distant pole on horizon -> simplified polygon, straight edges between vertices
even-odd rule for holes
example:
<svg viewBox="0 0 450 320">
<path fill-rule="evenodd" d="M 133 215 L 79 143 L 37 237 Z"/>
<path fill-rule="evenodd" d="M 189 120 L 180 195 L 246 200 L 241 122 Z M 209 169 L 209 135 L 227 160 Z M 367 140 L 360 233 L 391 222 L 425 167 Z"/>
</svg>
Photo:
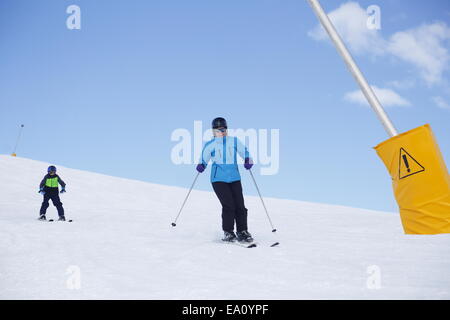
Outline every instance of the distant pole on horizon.
<svg viewBox="0 0 450 320">
<path fill-rule="evenodd" d="M 24 126 L 24 124 L 21 124 L 19 131 L 19 132 L 16 142 L 14 149 L 11 155 L 11 156 L 15 157 L 17 156 L 16 153 L 17 148 L 21 137 Z"/>
</svg>

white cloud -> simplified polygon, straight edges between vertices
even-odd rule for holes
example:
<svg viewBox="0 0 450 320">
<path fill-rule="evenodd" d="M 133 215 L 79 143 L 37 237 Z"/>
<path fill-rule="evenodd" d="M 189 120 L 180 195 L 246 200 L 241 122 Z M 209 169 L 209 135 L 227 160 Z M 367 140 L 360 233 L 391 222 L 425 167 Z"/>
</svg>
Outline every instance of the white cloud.
<svg viewBox="0 0 450 320">
<path fill-rule="evenodd" d="M 375 86 L 371 86 L 375 94 L 378 98 L 381 104 L 385 107 L 390 107 L 397 106 L 404 107 L 412 105 L 410 102 L 391 89 L 383 88 L 379 88 Z M 349 92 L 345 94 L 344 99 L 350 102 L 368 106 L 367 100 L 363 94 L 360 90 L 354 90 L 356 91 Z"/>
<path fill-rule="evenodd" d="M 418 27 L 403 31 L 397 32 L 385 40 L 377 30 L 370 30 L 366 25 L 368 16 L 365 10 L 356 2 L 348 2 L 343 4 L 338 8 L 328 13 L 328 15 L 346 44 L 352 52 L 356 54 L 383 55 L 389 55 L 397 58 L 413 66 L 418 71 L 420 76 L 429 86 L 446 83 L 443 74 L 448 68 L 450 57 L 448 46 L 450 38 L 450 28 L 445 22 L 437 22 L 430 24 L 424 24 Z M 308 32 L 309 36 L 316 40 L 325 40 L 329 38 L 319 23 L 314 29 Z"/>
<path fill-rule="evenodd" d="M 442 97 L 438 96 L 434 96 L 433 98 L 432 96 L 432 100 L 439 108 L 443 109 L 450 110 L 450 104 L 445 101 Z"/>
<path fill-rule="evenodd" d="M 422 77 L 428 85 L 433 85 L 441 82 L 443 72 L 448 68 L 448 64 L 450 60 L 450 56 L 444 42 L 450 39 L 450 28 L 444 23 L 439 22 L 431 24 L 425 24 L 419 27 L 405 31 L 398 32 L 391 36 L 388 44 L 387 51 L 397 57 L 415 66 L 419 71 Z"/>
<path fill-rule="evenodd" d="M 383 43 L 384 41 L 376 29 L 369 29 L 367 26 L 367 22 L 368 16 L 365 9 L 363 9 L 357 2 L 348 2 L 343 4 L 338 8 L 328 13 L 330 19 L 340 35 L 353 52 L 358 53 L 369 52 L 373 54 L 379 54 L 383 53 Z M 319 23 L 314 29 L 308 32 L 309 36 L 316 40 L 328 40 L 328 36 L 322 26 Z"/>
<path fill-rule="evenodd" d="M 395 80 L 387 82 L 388 86 L 394 87 L 398 89 L 409 89 L 415 86 L 415 82 L 416 83 L 414 79 L 405 79 L 401 80 Z"/>
</svg>

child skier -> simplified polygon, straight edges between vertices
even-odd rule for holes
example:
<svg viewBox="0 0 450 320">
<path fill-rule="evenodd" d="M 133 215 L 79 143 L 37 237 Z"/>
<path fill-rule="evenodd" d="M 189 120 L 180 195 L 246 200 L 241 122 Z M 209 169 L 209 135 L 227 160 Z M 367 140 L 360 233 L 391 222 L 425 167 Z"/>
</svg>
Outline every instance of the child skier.
<svg viewBox="0 0 450 320">
<path fill-rule="evenodd" d="M 233 242 L 237 240 L 241 242 L 253 242 L 253 238 L 248 231 L 247 222 L 247 209 L 245 208 L 240 175 L 238 168 L 236 159 L 238 154 L 245 160 L 244 166 L 248 171 L 253 165 L 250 155 L 247 149 L 237 137 L 230 137 L 227 133 L 227 121 L 223 118 L 219 117 L 212 120 L 212 127 L 214 135 L 213 139 L 206 143 L 202 151 L 202 155 L 196 169 L 200 174 L 204 171 L 209 161 L 212 160 L 211 176 L 210 178 L 214 191 L 218 198 L 222 206 L 222 228 L 224 232 L 224 236 L 223 241 Z M 234 233 L 234 225 L 236 223 L 237 234 Z"/>
<path fill-rule="evenodd" d="M 39 220 L 46 220 L 46 211 L 49 206 L 49 200 L 51 199 L 54 205 L 57 209 L 59 217 L 58 221 L 65 221 L 64 210 L 61 202 L 59 197 L 59 193 L 58 184 L 62 185 L 61 193 L 66 192 L 65 188 L 66 184 L 64 182 L 56 173 L 56 166 L 48 166 L 48 174 L 44 176 L 44 177 L 40 184 L 40 188 L 39 192 L 44 196 L 42 204 L 40 211 L 40 215 Z"/>
</svg>

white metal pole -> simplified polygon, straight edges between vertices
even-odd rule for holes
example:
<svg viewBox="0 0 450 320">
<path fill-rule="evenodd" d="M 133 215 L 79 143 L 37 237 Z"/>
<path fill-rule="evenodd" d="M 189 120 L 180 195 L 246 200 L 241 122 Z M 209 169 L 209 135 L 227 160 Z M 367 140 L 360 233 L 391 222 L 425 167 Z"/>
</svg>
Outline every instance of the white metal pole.
<svg viewBox="0 0 450 320">
<path fill-rule="evenodd" d="M 375 94 L 349 52 L 326 13 L 325 13 L 318 0 L 308 0 L 309 3 L 322 25 L 335 45 L 338 51 L 344 60 L 347 66 L 357 82 L 370 105 L 382 123 L 386 131 L 391 137 L 399 134 L 389 118 Z"/>
</svg>

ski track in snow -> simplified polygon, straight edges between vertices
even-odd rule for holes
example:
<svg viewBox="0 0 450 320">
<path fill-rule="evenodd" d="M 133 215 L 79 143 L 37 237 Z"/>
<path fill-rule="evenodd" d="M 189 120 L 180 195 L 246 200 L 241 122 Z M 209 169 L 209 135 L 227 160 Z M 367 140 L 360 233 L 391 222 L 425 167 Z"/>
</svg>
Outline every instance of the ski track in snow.
<svg viewBox="0 0 450 320">
<path fill-rule="evenodd" d="M 36 220 L 42 197 L 37 193 L 38 185 L 46 171 L 47 163 L 22 158 L 0 155 L 0 174 L 2 182 L 0 189 L 0 299 L 450 299 L 450 235 L 422 236 L 404 235 L 398 214 L 340 206 L 270 198 L 264 199 L 278 230 L 276 235 L 272 234 L 259 198 L 246 196 L 250 230 L 258 242 L 258 247 L 251 249 L 216 242 L 222 236 L 219 203 L 213 193 L 194 190 L 175 228 L 170 226 L 188 189 L 153 184 L 71 169 L 58 166 L 58 172 L 67 184 L 67 193 L 60 195 L 68 218 L 75 222 L 41 222 Z M 380 289 L 369 289 L 366 284 L 370 275 L 367 268 L 373 265 L 380 267 Z M 68 272 L 69 266 L 77 266 L 80 271 L 80 289 L 68 289 L 67 282 L 71 276 Z M 51 203 L 46 218 L 57 218 L 56 210 Z M 282 243 L 279 247 L 268 247 L 275 241 Z"/>
</svg>

